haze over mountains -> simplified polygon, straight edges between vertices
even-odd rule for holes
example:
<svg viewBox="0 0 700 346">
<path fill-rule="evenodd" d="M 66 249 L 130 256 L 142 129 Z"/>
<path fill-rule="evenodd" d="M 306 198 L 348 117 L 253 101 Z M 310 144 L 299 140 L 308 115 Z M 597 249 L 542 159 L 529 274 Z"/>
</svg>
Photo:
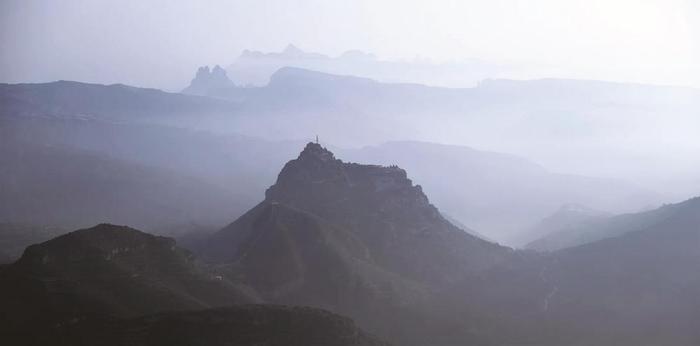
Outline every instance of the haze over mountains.
<svg viewBox="0 0 700 346">
<path fill-rule="evenodd" d="M 473 88 L 454 89 L 430 87 L 413 84 L 385 84 L 368 79 L 328 74 L 295 68 L 283 68 L 273 74 L 267 86 L 256 88 L 227 88 L 214 90 L 209 95 L 241 101 L 243 105 L 242 113 L 265 117 L 271 121 L 264 126 L 245 118 L 219 122 L 208 129 L 224 131 L 228 128 L 270 138 L 300 138 L 304 130 L 320 133 L 338 145 L 353 147 L 386 141 L 412 139 L 433 142 L 458 144 L 526 156 L 556 171 L 608 177 L 621 177 L 645 185 L 678 191 L 697 188 L 698 161 L 690 158 L 698 151 L 693 129 L 698 128 L 698 91 L 694 89 L 586 81 L 549 79 L 528 81 L 488 80 Z M 663 178 L 671 173 L 675 179 Z"/>
<path fill-rule="evenodd" d="M 652 346 L 699 346 L 700 334 L 700 1 L 521 1 L 273 0 L 140 0 L 64 1 L 4 0 L 0 2 L 0 346 Z"/>
<path fill-rule="evenodd" d="M 487 62 L 476 59 L 444 63 L 435 63 L 427 60 L 397 61 L 379 59 L 373 54 L 357 50 L 349 50 L 336 57 L 332 57 L 322 54 L 305 51 L 290 43 L 282 51 L 266 53 L 258 51 L 244 50 L 238 58 L 225 68 L 234 76 L 236 84 L 243 86 L 263 86 L 269 83 L 271 76 L 281 67 L 293 67 L 340 75 L 350 75 L 374 79 L 379 81 L 393 83 L 415 83 L 446 87 L 473 87 L 483 79 L 496 78 L 527 79 L 536 75 L 546 73 L 548 69 L 542 66 L 519 66 L 515 64 L 500 64 Z"/>
<path fill-rule="evenodd" d="M 697 273 L 700 209 L 696 198 L 673 207 L 678 211 L 643 229 L 614 238 L 545 255 L 511 249 L 477 238 L 448 223 L 402 168 L 345 163 L 317 143 L 308 143 L 299 156 L 285 165 L 261 203 L 193 249 L 206 263 L 176 245 L 173 239 L 153 236 L 127 227 L 104 225 L 77 231 L 28 248 L 17 262 L 0 268 L 5 331 L 22 344 L 43 344 L 52 337 L 66 344 L 81 344 L 105 338 L 114 345 L 164 342 L 182 334 L 183 340 L 222 342 L 237 340 L 243 345 L 264 342 L 276 345 L 278 335 L 294 334 L 312 344 L 373 345 L 382 342 L 332 314 L 316 310 L 284 309 L 269 305 L 211 310 L 232 303 L 266 303 L 304 305 L 326 309 L 352 317 L 361 327 L 396 344 L 559 345 L 564 344 L 629 345 L 695 345 L 700 339 L 695 323 L 700 317 L 700 278 Z M 206 310 L 164 314 L 158 312 L 194 308 Z M 251 317 L 262 322 L 245 328 Z M 134 318 L 145 313 L 157 313 L 151 317 Z M 242 333 L 223 331 L 227 325 Z M 174 326 L 184 329 L 165 333 Z M 288 325 L 289 317 L 300 322 Z"/>
<path fill-rule="evenodd" d="M 7 202 L 2 209 L 8 221 L 58 225 L 68 228 L 87 227 L 100 222 L 127 224 L 152 230 L 167 228 L 178 224 L 223 225 L 229 217 L 242 214 L 275 178 L 277 166 L 294 153 L 294 147 L 303 144 L 290 133 L 287 140 L 267 140 L 220 131 L 216 133 L 196 129 L 197 125 L 254 121 L 273 127 L 274 118 L 283 115 L 257 115 L 256 121 L 240 109 L 250 107 L 238 102 L 199 96 L 189 96 L 121 86 L 105 86 L 63 82 L 47 84 L 3 86 L 2 127 L 7 159 L 17 161 L 4 175 Z M 595 178 L 555 173 L 521 157 L 460 147 L 410 141 L 402 141 L 355 149 L 338 149 L 342 154 L 352 160 L 386 165 L 397 164 L 410 169 L 415 180 L 425 187 L 443 213 L 492 239 L 511 244 L 529 240 L 522 232 L 566 203 L 590 204 L 612 212 L 630 212 L 666 201 L 660 193 L 620 180 Z M 124 195 L 101 191 L 118 182 L 113 172 L 118 167 L 122 172 L 118 176 Z M 61 154 L 61 159 L 47 160 L 48 153 Z M 160 177 L 173 183 L 149 184 Z M 94 95 L 88 99 L 80 97 L 81 93 Z M 139 204 L 127 203 L 131 199 L 139 200 Z M 37 188 L 49 183 L 53 188 Z M 102 203 L 91 202 L 96 196 Z M 88 189 L 91 180 L 96 185 Z"/>
<path fill-rule="evenodd" d="M 636 231 L 657 227 L 668 219 L 673 219 L 685 213 L 692 213 L 693 207 L 697 202 L 695 198 L 683 202 L 665 205 L 656 209 L 637 213 L 614 215 L 588 210 L 562 210 L 543 220 L 543 222 L 536 226 L 535 231 L 541 235 L 526 245 L 527 248 L 545 251 L 557 250 L 595 242 L 602 239 L 612 238 Z"/>
</svg>

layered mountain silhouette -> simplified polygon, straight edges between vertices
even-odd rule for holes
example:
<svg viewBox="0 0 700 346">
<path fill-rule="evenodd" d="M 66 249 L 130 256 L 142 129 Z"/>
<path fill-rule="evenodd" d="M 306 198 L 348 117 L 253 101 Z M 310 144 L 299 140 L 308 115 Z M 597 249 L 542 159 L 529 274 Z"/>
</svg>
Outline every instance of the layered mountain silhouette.
<svg viewBox="0 0 700 346">
<path fill-rule="evenodd" d="M 567 222 L 550 222 L 556 219 L 561 219 L 564 215 L 560 212 L 552 216 L 552 218 L 544 221 L 537 230 L 543 235 L 526 245 L 527 248 L 544 251 L 552 251 L 595 242 L 604 239 L 618 237 L 633 232 L 651 228 L 663 223 L 668 219 L 672 219 L 693 209 L 695 205 L 694 199 L 679 203 L 668 204 L 656 209 L 642 212 L 617 215 L 608 215 L 598 212 L 577 212 L 578 215 L 572 217 L 571 212 Z"/>
<path fill-rule="evenodd" d="M 614 176 L 682 193 L 690 187 L 697 189 L 697 173 L 700 168 L 690 159 L 676 159 L 669 155 L 656 155 L 655 143 L 664 143 L 664 133 L 672 133 L 681 139 L 668 150 L 689 154 L 698 150 L 691 145 L 695 134 L 690 130 L 700 126 L 695 116 L 700 108 L 696 89 L 576 80 L 554 79 L 532 80 L 487 80 L 472 88 L 442 88 L 416 84 L 384 83 L 343 73 L 323 73 L 318 70 L 279 66 L 264 86 L 232 90 L 230 98 L 242 103 L 240 113 L 252 117 L 236 117 L 227 127 L 266 139 L 297 138 L 309 133 L 323 134 L 337 145 L 351 147 L 407 139 L 478 146 L 489 150 L 526 156 L 557 172 L 574 172 L 590 176 Z M 682 176 L 670 184 L 657 180 L 667 172 L 659 167 L 677 167 Z M 265 118 L 265 122 L 251 121 L 260 117 Z"/>
<path fill-rule="evenodd" d="M 349 315 L 375 332 L 403 344 L 419 344 L 437 340 L 441 344 L 477 343 L 543 345 L 586 343 L 605 345 L 630 344 L 651 345 L 668 339 L 680 345 L 691 345 L 699 339 L 687 321 L 698 321 L 696 304 L 685 306 L 681 303 L 691 301 L 690 292 L 698 292 L 698 277 L 690 269 L 697 255 L 697 203 L 691 200 L 681 212 L 650 229 L 631 232 L 623 237 L 546 255 L 515 251 L 478 239 L 449 224 L 429 202 L 421 190 L 407 179 L 405 171 L 398 168 L 344 163 L 318 144 L 309 143 L 298 158 L 287 163 L 261 204 L 213 236 L 204 253 L 208 260 L 227 264 L 238 277 L 245 278 L 267 301 L 318 306 Z M 568 206 L 562 213 L 583 212 L 581 207 Z M 671 290 L 679 282 L 685 282 L 682 293 Z M 656 314 L 664 316 L 670 322 L 654 323 Z M 637 328 L 648 328 L 649 333 L 639 333 Z M 400 332 L 393 323 L 405 327 Z"/>
<path fill-rule="evenodd" d="M 449 223 L 428 200 L 422 190 L 408 179 L 405 171 L 395 166 L 387 167 L 342 162 L 319 144 L 309 143 L 295 160 L 288 162 L 280 173 L 276 183 L 267 190 L 264 201 L 227 227 L 212 236 L 207 247 L 202 251 L 205 258 L 212 262 L 227 263 L 270 302 L 318 306 L 349 315 L 371 330 L 404 343 L 417 336 L 427 343 L 426 336 L 435 337 L 440 324 L 452 325 L 437 292 L 504 261 L 512 255 L 511 250 L 475 237 Z M 407 323 L 416 329 L 408 331 L 391 321 L 390 315 L 400 312 L 417 319 Z M 457 333 L 462 338 L 475 339 L 467 330 Z M 421 317 L 435 319 L 430 322 L 419 322 Z"/>
<path fill-rule="evenodd" d="M 495 64 L 475 59 L 471 59 L 447 63 L 438 63 L 424 60 L 404 61 L 395 61 L 381 59 L 371 53 L 358 50 L 349 50 L 337 56 L 332 56 L 303 50 L 292 44 L 288 44 L 281 52 L 266 52 L 246 50 L 232 63 L 225 68 L 236 76 L 240 76 L 244 84 L 265 85 L 273 73 L 280 68 L 287 66 L 343 75 L 352 75 L 375 79 L 385 82 L 400 82 L 421 83 L 429 85 L 460 87 L 474 86 L 479 81 L 496 75 L 514 78 L 527 78 L 518 66 L 507 66 L 503 64 Z"/>
<path fill-rule="evenodd" d="M 126 88 L 75 83 L 53 83 L 45 85 L 6 85 L 3 93 L 10 99 L 30 100 L 17 111 L 12 110 L 13 102 L 0 104 L 0 135 L 9 160 L 34 169 L 22 179 L 14 179 L 19 168 L 9 170 L 3 183 L 11 191 L 34 191 L 30 186 L 44 186 L 56 172 L 71 170 L 82 178 L 40 189 L 42 197 L 52 190 L 63 198 L 60 208 L 48 203 L 16 204 L 29 207 L 26 212 L 6 212 L 8 222 L 49 224 L 72 229 L 102 222 L 120 223 L 149 230 L 195 221 L 219 227 L 245 212 L 276 179 L 278 169 L 304 142 L 297 140 L 263 140 L 255 137 L 197 130 L 202 126 L 223 119 L 231 123 L 250 118 L 234 110 L 217 118 L 211 111 L 223 102 L 231 107 L 234 102 L 218 99 L 157 92 L 135 88 Z M 627 212 L 661 202 L 659 195 L 623 181 L 556 173 L 522 157 L 459 146 L 412 141 L 399 141 L 353 149 L 332 148 L 340 155 L 354 161 L 385 165 L 397 164 L 409 170 L 442 212 L 492 239 L 515 245 L 519 234 L 566 203 L 578 203 L 617 213 Z M 92 201 L 83 214 L 70 211 L 83 208 L 84 192 L 91 181 L 111 181 L 108 171 L 120 171 L 131 187 L 124 187 L 152 206 L 116 213 L 115 208 L 124 209 L 132 204 L 106 202 L 122 200 L 113 189 L 97 194 L 102 201 Z M 79 97 L 82 93 L 71 91 L 76 85 L 87 94 L 97 94 L 106 101 L 104 110 Z M 171 113 L 151 105 L 177 103 L 183 100 L 198 101 Z M 160 177 L 168 184 L 155 183 L 158 191 L 145 196 L 137 186 L 156 181 Z M 261 125 L 275 123 L 264 115 L 255 115 L 255 122 Z M 283 100 L 290 87 L 278 86 Z M 185 190 L 198 197 L 189 199 L 172 197 L 186 195 Z M 406 121 L 402 120 L 386 128 L 395 129 Z M 313 124 L 326 122 L 317 114 Z M 305 80 L 292 74 L 286 78 L 293 80 Z M 14 204 L 10 198 L 5 207 L 10 209 Z M 108 170 L 94 168 L 100 166 L 114 166 Z M 270 108 L 275 103 L 259 100 Z M 128 104 L 115 106 L 123 98 Z M 292 114 L 284 119 L 296 122 Z M 337 83 L 332 75 L 327 83 Z M 50 201 L 59 197 L 49 197 L 40 199 Z M 357 126 L 357 118 L 348 126 Z M 522 239 L 522 244 L 536 237 Z"/>
<path fill-rule="evenodd" d="M 233 284 L 217 280 L 206 272 L 199 271 L 190 253 L 175 246 L 173 239 L 150 235 L 127 227 L 104 224 L 91 228 L 69 233 L 43 243 L 29 246 L 18 261 L 2 269 L 2 284 L 3 326 L 8 333 L 12 332 L 18 340 L 41 336 L 35 332 L 59 325 L 75 322 L 96 316 L 131 317 L 160 311 L 202 308 L 226 304 L 254 301 Z"/>
<path fill-rule="evenodd" d="M 5 334 L 29 344 L 44 344 L 51 339 L 70 344 L 110 343 L 115 345 L 181 343 L 204 339 L 212 344 L 277 344 L 284 335 L 301 344 L 376 345 L 382 342 L 359 329 L 350 321 L 318 308 L 351 317 L 362 328 L 400 345 L 574 345 L 696 345 L 700 338 L 696 327 L 700 317 L 700 276 L 695 268 L 700 259 L 700 205 L 697 198 L 673 206 L 674 212 L 618 237 L 545 254 L 514 250 L 479 239 L 449 223 L 400 167 L 345 163 L 317 143 L 308 143 L 297 158 L 288 162 L 258 205 L 193 249 L 205 260 L 201 262 L 169 238 L 155 236 L 122 226 L 104 225 L 73 232 L 27 248 L 18 262 L 0 268 L 0 294 Z M 263 305 L 243 305 L 251 302 L 311 306 L 307 309 Z"/>
<path fill-rule="evenodd" d="M 669 207 L 675 210 L 666 217 L 656 218 L 656 222 L 640 222 L 645 224 L 618 237 L 610 238 L 557 252 L 552 263 L 542 271 L 543 279 L 551 284 L 552 290 L 545 301 L 550 325 L 563 344 L 571 344 L 584 339 L 593 344 L 618 344 L 651 345 L 659 344 L 692 345 L 700 342 L 700 335 L 696 327 L 700 317 L 700 302 L 697 298 L 700 287 L 700 275 L 695 268 L 700 259 L 700 199 L 696 198 Z"/>
<path fill-rule="evenodd" d="M 349 249 L 363 250 L 353 256 L 371 259 L 387 269 L 416 279 L 430 281 L 450 281 L 456 278 L 439 275 L 440 269 L 446 270 L 477 271 L 497 263 L 508 251 L 504 248 L 472 236 L 454 226 L 442 217 L 436 208 L 430 204 L 420 186 L 413 185 L 404 170 L 395 166 L 389 167 L 348 163 L 336 159 L 332 153 L 317 143 L 308 143 L 298 158 L 287 163 L 280 173 L 276 183 L 267 190 L 264 202 L 243 217 L 215 235 L 212 243 L 211 256 L 218 261 L 235 259 L 242 251 L 230 252 L 244 243 L 247 234 L 258 234 L 251 230 L 246 218 L 260 216 L 265 219 L 273 218 L 291 221 L 290 215 L 297 214 L 304 224 L 315 218 L 340 229 L 337 234 L 347 233 Z M 425 257 L 431 257 L 430 263 L 416 260 Z M 359 248 L 351 242 L 357 242 L 365 248 Z"/>
<path fill-rule="evenodd" d="M 33 84 L 0 84 L 0 117 L 19 116 L 90 119 L 95 118 L 116 121 L 133 121 L 148 122 L 171 121 L 180 117 L 229 114 L 236 110 L 236 105 L 229 101 L 182 94 L 168 93 L 160 90 L 134 87 L 120 84 L 108 85 L 93 84 L 68 81 L 57 81 L 57 82 Z"/>
<path fill-rule="evenodd" d="M 188 251 L 177 247 L 173 239 L 155 236 L 126 227 L 103 224 L 92 228 L 72 232 L 43 243 L 29 246 L 17 262 L 0 269 L 3 339 L 18 345 L 95 345 L 160 345 L 164 344 L 251 345 L 384 345 L 384 343 L 358 329 L 351 320 L 318 309 L 260 305 L 238 305 L 260 301 L 256 294 L 245 285 L 216 275 L 214 268 L 203 267 Z M 207 309 L 235 304 L 236 307 Z"/>
<path fill-rule="evenodd" d="M 33 303 L 25 302 L 27 308 L 35 303 L 46 310 L 44 317 L 49 318 L 54 308 L 58 313 L 69 312 L 65 319 L 80 318 L 83 314 L 105 312 L 118 316 L 132 316 L 166 310 L 209 307 L 229 303 L 255 301 L 241 292 L 232 284 L 214 279 L 213 275 L 200 271 L 191 254 L 186 250 L 176 247 L 174 239 L 155 236 L 123 226 L 102 224 L 92 228 L 75 231 L 27 248 L 21 258 L 4 271 L 6 275 L 24 280 L 26 285 L 42 292 L 42 297 Z M 5 289 L 22 297 L 23 291 L 17 291 L 20 287 L 5 285 Z M 62 310 L 71 301 L 77 302 L 68 311 Z M 23 319 L 16 316 L 13 323 L 20 323 Z M 14 303 L 21 307 L 22 300 Z M 22 313 L 31 315 L 30 310 Z"/>
<path fill-rule="evenodd" d="M 557 250 L 568 246 L 557 245 L 554 239 L 550 240 L 548 239 L 555 237 L 560 233 L 572 233 L 585 232 L 584 230 L 612 216 L 611 214 L 602 211 L 596 210 L 577 204 L 569 204 L 564 205 L 552 214 L 544 218 L 527 232 L 527 238 L 532 239 L 524 247 L 541 251 L 552 250 Z"/>
<path fill-rule="evenodd" d="M 244 208 L 245 204 L 237 199 L 235 193 L 219 189 L 214 184 L 163 168 L 155 168 L 151 165 L 102 155 L 96 152 L 73 147 L 58 147 L 48 143 L 42 144 L 40 140 L 20 139 L 13 133 L 0 139 L 0 154 L 5 165 L 0 172 L 0 182 L 2 189 L 0 196 L 0 219 L 16 223 L 31 224 L 56 225 L 70 229 L 92 225 L 99 222 L 127 223 L 137 227 L 153 227 L 192 221 L 211 222 L 217 219 L 223 221 L 230 213 Z M 103 136 L 103 143 L 108 138 Z"/>
<path fill-rule="evenodd" d="M 563 205 L 594 205 L 603 210 L 616 210 L 621 206 L 639 205 L 641 201 L 654 201 L 656 194 L 624 181 L 557 173 L 522 157 L 506 154 L 473 149 L 468 147 L 412 141 L 400 141 L 348 150 L 337 149 L 338 153 L 351 160 L 377 164 L 397 164 L 409 171 L 414 180 L 418 181 L 440 211 L 490 238 L 509 245 L 520 246 L 541 236 L 538 231 L 530 228 Z"/>
</svg>

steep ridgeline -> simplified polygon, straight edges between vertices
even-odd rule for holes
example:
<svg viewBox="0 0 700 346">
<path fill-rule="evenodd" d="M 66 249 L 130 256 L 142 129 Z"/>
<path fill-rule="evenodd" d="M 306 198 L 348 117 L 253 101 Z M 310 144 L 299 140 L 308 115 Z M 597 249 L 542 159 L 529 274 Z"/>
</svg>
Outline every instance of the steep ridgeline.
<svg viewBox="0 0 700 346">
<path fill-rule="evenodd" d="M 437 328 L 449 329 L 453 324 L 462 323 L 461 330 L 444 337 L 465 341 L 475 340 L 468 327 L 470 323 L 445 312 L 451 308 L 440 294 L 511 257 L 512 250 L 477 238 L 454 226 L 444 219 L 423 193 L 419 185 L 415 187 L 401 168 L 345 163 L 335 158 L 331 152 L 315 143 L 309 143 L 297 158 L 287 163 L 280 173 L 276 183 L 267 190 L 265 200 L 211 238 L 203 256 L 211 261 L 229 263 L 232 270 L 257 289 L 263 298 L 272 302 L 319 306 L 354 317 L 361 324 L 400 343 L 405 342 L 420 343 L 419 336 L 426 342 L 438 336 Z"/>
</svg>

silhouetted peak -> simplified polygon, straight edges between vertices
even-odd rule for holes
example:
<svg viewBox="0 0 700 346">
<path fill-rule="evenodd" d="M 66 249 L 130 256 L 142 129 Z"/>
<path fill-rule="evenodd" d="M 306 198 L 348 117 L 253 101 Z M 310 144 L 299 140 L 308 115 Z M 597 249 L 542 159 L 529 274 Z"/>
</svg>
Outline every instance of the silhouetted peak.
<svg viewBox="0 0 700 346">
<path fill-rule="evenodd" d="M 296 46 L 292 44 L 288 44 L 282 52 L 282 54 L 286 55 L 287 56 L 299 56 L 304 54 L 304 51 L 303 51 Z"/>
<path fill-rule="evenodd" d="M 298 158 L 300 160 L 310 160 L 331 161 L 335 160 L 333 153 L 328 150 L 317 143 L 309 142 L 300 154 Z"/>
<path fill-rule="evenodd" d="M 332 152 L 317 143 L 312 142 L 307 144 L 296 160 L 289 161 L 280 172 L 276 183 L 266 191 L 266 200 L 294 204 L 298 201 L 308 199 L 331 202 L 347 199 L 351 195 L 355 197 L 362 195 L 366 196 L 379 195 L 387 196 L 395 192 L 414 200 L 421 204 L 428 205 L 427 197 L 423 194 L 421 187 L 413 185 L 412 181 L 408 179 L 406 171 L 396 166 L 367 165 L 352 163 L 346 163 L 336 158 Z"/>
<path fill-rule="evenodd" d="M 188 87 L 183 90 L 184 93 L 199 95 L 205 95 L 209 93 L 209 91 L 234 86 L 234 83 L 228 78 L 227 73 L 223 68 L 216 64 L 211 70 L 208 66 L 199 67 L 195 76 Z"/>
</svg>

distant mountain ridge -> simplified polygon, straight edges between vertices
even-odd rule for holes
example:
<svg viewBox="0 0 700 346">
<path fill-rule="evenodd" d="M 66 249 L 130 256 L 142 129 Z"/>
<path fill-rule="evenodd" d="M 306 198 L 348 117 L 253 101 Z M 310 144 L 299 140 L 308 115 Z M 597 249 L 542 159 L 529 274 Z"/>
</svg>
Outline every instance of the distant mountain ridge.
<svg viewBox="0 0 700 346">
<path fill-rule="evenodd" d="M 567 223 L 554 225 L 541 225 L 538 231 L 545 234 L 527 244 L 526 248 L 545 251 L 554 251 L 586 244 L 609 238 L 617 237 L 656 226 L 662 223 L 667 219 L 671 219 L 685 212 L 696 203 L 697 197 L 683 202 L 665 205 L 659 208 L 643 212 L 618 215 L 612 215 L 598 214 L 571 220 Z"/>
<path fill-rule="evenodd" d="M 243 117 L 236 118 L 226 125 L 256 136 L 269 139 L 302 137 L 307 133 L 320 133 L 342 147 L 355 147 L 408 139 L 473 146 L 496 152 L 507 152 L 530 158 L 555 171 L 592 176 L 616 177 L 663 190 L 669 189 L 680 198 L 690 197 L 682 191 L 699 188 L 696 177 L 700 167 L 691 157 L 697 150 L 692 129 L 698 128 L 699 89 L 566 79 L 519 80 L 491 79 L 469 88 L 446 88 L 406 83 L 387 83 L 344 72 L 328 73 L 312 68 L 302 68 L 283 65 L 270 72 L 270 82 L 257 87 L 238 87 L 211 95 L 241 102 L 241 113 L 263 117 L 268 121 L 262 124 Z M 669 173 L 668 169 L 675 170 L 681 177 L 670 184 L 663 177 Z M 663 133 L 674 133 L 678 140 L 667 144 Z M 660 148 L 670 151 L 675 155 L 662 155 Z M 575 152 L 579 160 L 570 159 Z"/>
<path fill-rule="evenodd" d="M 288 69 L 274 88 L 233 88 L 249 94 L 237 94 L 244 101 L 158 92 L 147 89 L 114 87 L 79 83 L 52 83 L 48 85 L 2 85 L 0 97 L 28 101 L 24 103 L 0 103 L 0 130 L 5 148 L 18 155 L 23 145 L 44 147 L 48 153 L 65 154 L 62 160 L 77 162 L 36 170 L 27 178 L 57 169 L 85 167 L 81 173 L 95 175 L 94 165 L 80 159 L 85 155 L 106 155 L 100 162 L 118 160 L 120 165 L 136 166 L 154 173 L 193 179 L 171 184 L 171 188 L 207 184 L 222 191 L 206 194 L 212 197 L 230 193 L 229 198 L 239 199 L 240 207 L 223 210 L 224 203 L 206 208 L 216 217 L 209 222 L 219 226 L 229 221 L 221 215 L 238 216 L 257 202 L 257 198 L 276 178 L 278 166 L 296 152 L 293 148 L 304 143 L 300 138 L 316 133 L 335 146 L 334 151 L 351 160 L 386 165 L 398 164 L 412 172 L 413 179 L 421 184 L 437 206 L 448 215 L 490 238 L 513 245 L 516 235 L 566 203 L 577 203 L 616 213 L 627 212 L 668 200 L 653 192 L 623 181 L 553 173 L 551 167 L 545 168 L 521 157 L 462 146 L 444 145 L 413 140 L 391 141 L 356 149 L 346 149 L 361 146 L 362 137 L 374 132 L 399 133 L 416 126 L 410 116 L 397 116 L 439 100 L 447 102 L 443 107 L 452 108 L 455 104 L 446 100 L 462 95 L 462 91 L 442 89 L 440 98 L 435 99 L 434 88 L 412 85 L 392 86 L 353 77 L 316 74 L 297 69 Z M 168 218 L 163 222 L 154 213 L 137 222 L 132 218 L 89 218 L 83 223 L 65 224 L 67 228 L 83 227 L 102 221 L 121 223 L 149 229 L 152 223 L 189 222 L 188 218 Z M 365 101 L 384 104 L 370 115 L 356 105 Z M 419 118 L 437 125 L 438 111 Z M 33 150 L 26 149 L 20 161 L 34 162 Z M 353 138 L 352 146 L 344 147 L 342 138 Z M 324 128 L 332 123 L 342 134 Z M 264 140 L 251 134 L 263 134 L 274 139 Z M 466 94 L 465 100 L 483 102 Z M 85 100 L 82 94 L 99 96 Z M 58 160 L 42 160 L 45 166 Z M 226 133 L 233 127 L 237 133 Z M 208 222 L 197 217 L 197 223 Z M 532 194 L 542 197 L 533 200 Z"/>
<path fill-rule="evenodd" d="M 156 121 L 198 114 L 227 114 L 233 112 L 237 106 L 229 101 L 175 93 L 169 93 L 156 89 L 139 88 L 120 84 L 107 85 L 83 83 L 70 81 L 57 81 L 57 82 L 34 84 L 0 84 L 0 117 L 12 116 L 69 117 L 97 118 L 115 121 Z"/>
<path fill-rule="evenodd" d="M 375 332 L 399 343 L 420 344 L 439 337 L 446 344 L 491 342 L 495 344 L 556 345 L 584 342 L 607 345 L 631 342 L 641 345 L 651 345 L 668 337 L 679 345 L 691 345 L 695 338 L 684 319 L 697 320 L 691 309 L 678 304 L 700 288 L 700 281 L 690 268 L 699 254 L 690 240 L 698 235 L 697 209 L 692 202 L 680 213 L 651 230 L 630 233 L 619 239 L 609 239 L 578 248 L 541 255 L 525 251 L 515 251 L 473 237 L 451 225 L 429 203 L 419 187 L 413 185 L 400 168 L 345 163 L 317 143 L 309 143 L 298 158 L 287 163 L 262 203 L 212 237 L 204 253 L 211 260 L 228 263 L 236 275 L 247 278 L 266 299 L 275 302 L 318 306 L 351 316 Z M 657 311 L 675 322 L 657 327 L 655 337 L 635 333 L 635 326 L 650 326 Z M 678 297 L 664 289 L 677 280 L 688 280 L 690 290 Z M 667 265 L 680 268 L 667 273 L 655 258 L 674 251 Z M 399 315 L 403 330 L 393 329 L 388 321 Z M 639 305 L 649 293 L 658 298 L 657 302 Z M 564 212 L 583 212 L 582 207 L 565 207 Z M 663 280 L 645 282 L 647 272 Z M 458 329 L 444 335 L 445 326 Z M 654 249 L 654 238 L 664 245 Z M 631 278 L 629 283 L 620 280 L 620 275 Z M 613 265 L 619 253 L 623 261 Z M 434 323 L 416 323 L 428 319 Z M 669 240 L 660 241 L 668 233 Z"/>
<path fill-rule="evenodd" d="M 211 95 L 218 89 L 223 89 L 231 87 L 235 87 L 235 84 L 229 79 L 225 70 L 218 65 L 215 65 L 211 71 L 207 65 L 199 68 L 195 77 L 187 88 L 183 89 L 182 93 L 197 95 Z"/>
<path fill-rule="evenodd" d="M 250 50 L 245 50 L 226 68 L 233 76 L 239 76 L 247 84 L 260 86 L 266 84 L 271 76 L 277 69 L 287 66 L 320 71 L 328 73 L 353 75 L 375 79 L 385 82 L 416 83 L 431 85 L 457 87 L 466 87 L 475 85 L 481 80 L 488 78 L 506 77 L 515 78 L 531 78 L 534 74 L 526 72 L 522 66 L 494 63 L 473 59 L 440 63 L 430 61 L 426 59 L 414 59 L 410 61 L 395 61 L 379 58 L 374 54 L 358 50 L 349 50 L 334 56 L 305 51 L 290 43 L 281 52 L 265 52 Z"/>
</svg>

